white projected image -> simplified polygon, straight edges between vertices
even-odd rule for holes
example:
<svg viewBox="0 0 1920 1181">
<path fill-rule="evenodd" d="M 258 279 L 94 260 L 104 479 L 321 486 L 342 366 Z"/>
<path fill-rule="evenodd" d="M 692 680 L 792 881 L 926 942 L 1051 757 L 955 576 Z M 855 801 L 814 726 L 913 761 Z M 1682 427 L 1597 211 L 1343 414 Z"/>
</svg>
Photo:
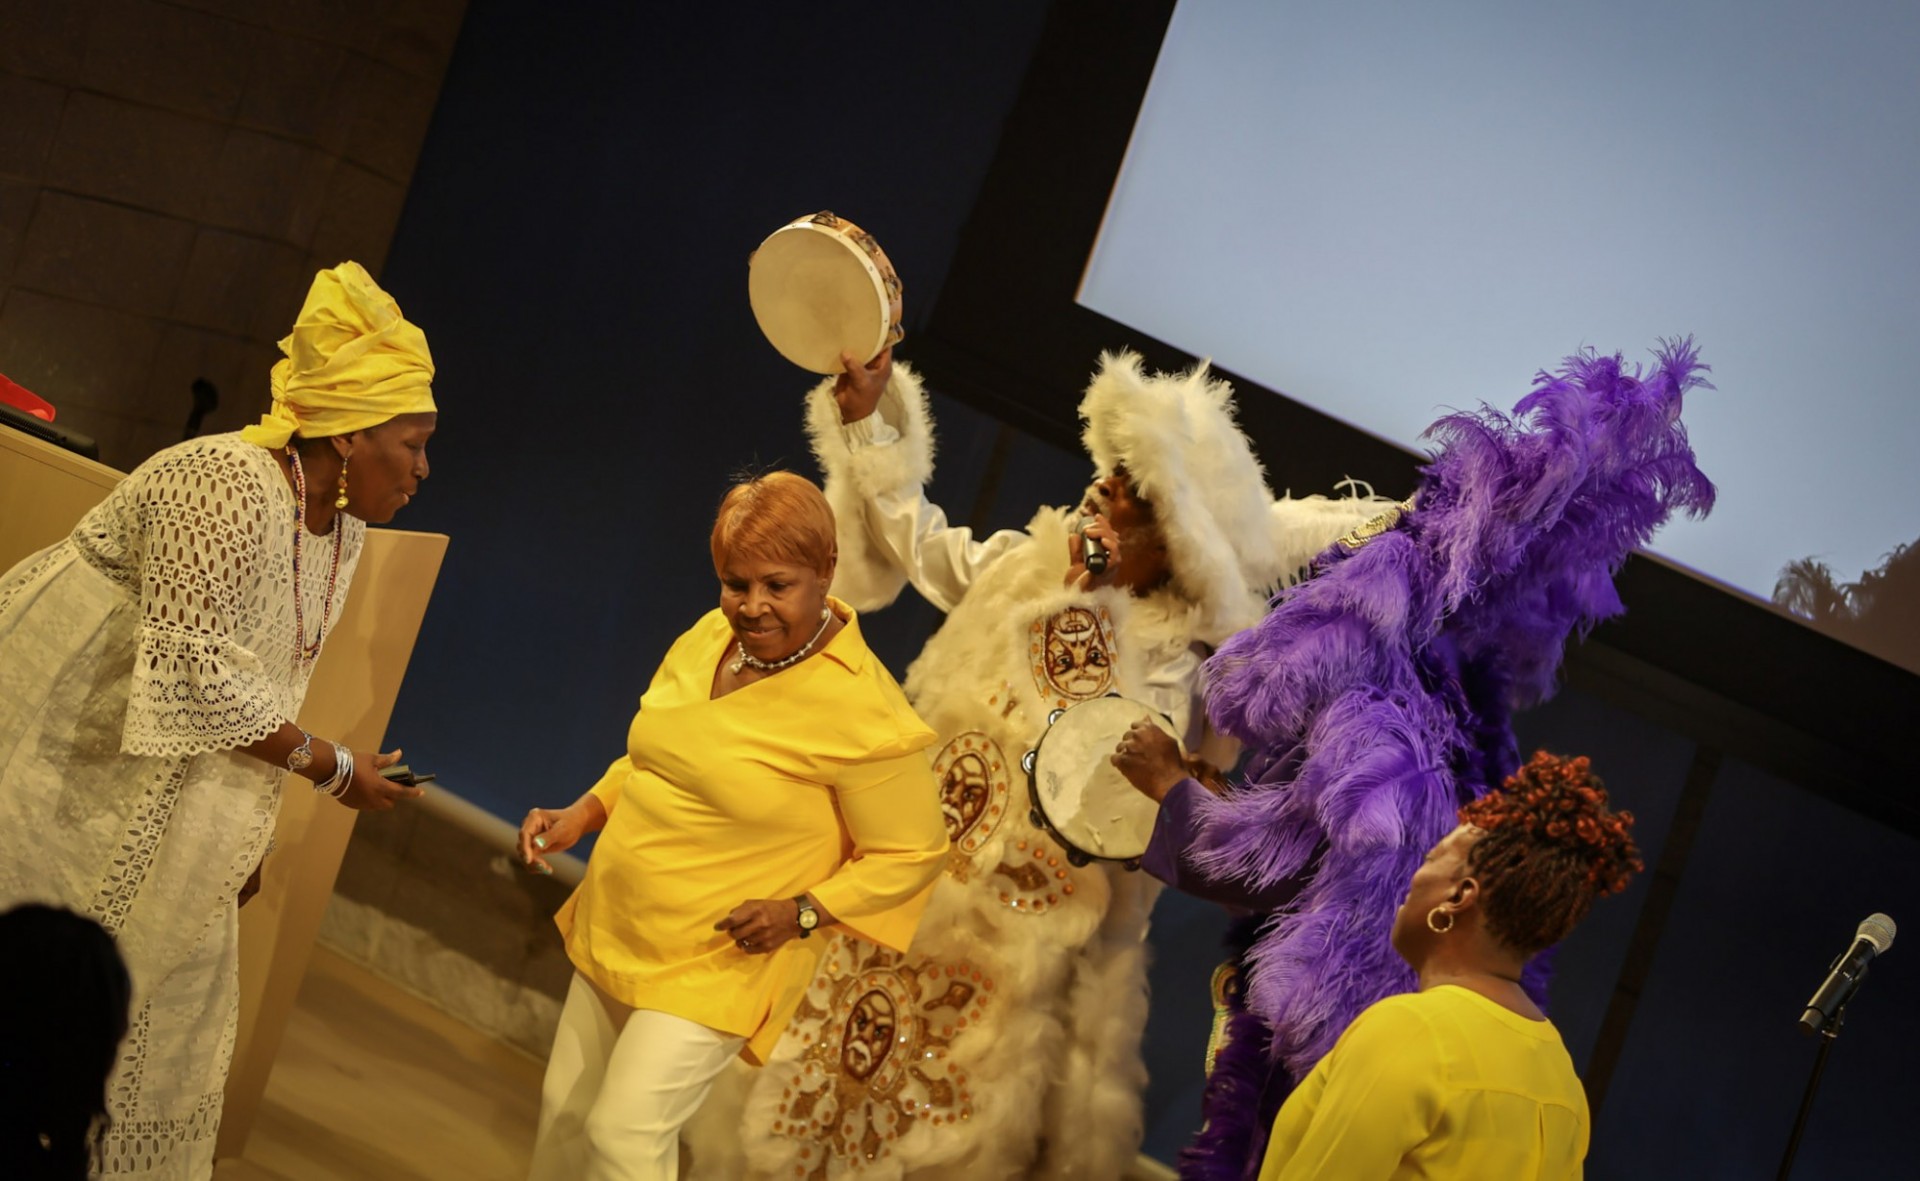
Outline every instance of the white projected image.
<svg viewBox="0 0 1920 1181">
<path fill-rule="evenodd" d="M 1534 371 L 1585 345 L 1644 361 L 1660 336 L 1695 335 L 1719 390 L 1696 393 L 1686 411 L 1701 464 L 1721 490 L 1708 522 L 1675 521 L 1655 540 L 1656 551 L 1764 599 L 1787 561 L 1814 555 L 1851 578 L 1920 533 L 1920 410 L 1907 353 L 1920 291 L 1920 5 L 1713 0 L 1564 5 L 1499 1 L 1302 3 L 1265 0 L 1180 0 L 1080 295 L 1083 304 L 1403 445 L 1445 410 L 1486 401 L 1508 408 L 1527 391 Z"/>
</svg>

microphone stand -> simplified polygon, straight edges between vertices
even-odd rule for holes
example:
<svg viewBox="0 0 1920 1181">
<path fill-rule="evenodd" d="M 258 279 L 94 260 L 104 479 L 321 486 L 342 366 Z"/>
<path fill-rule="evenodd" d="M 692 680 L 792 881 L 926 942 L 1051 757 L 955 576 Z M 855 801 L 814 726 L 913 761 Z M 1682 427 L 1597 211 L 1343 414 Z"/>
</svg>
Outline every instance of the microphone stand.
<svg viewBox="0 0 1920 1181">
<path fill-rule="evenodd" d="M 1822 1075 L 1825 1062 L 1844 1022 L 1845 1008 L 1844 1002 L 1835 1012 L 1833 1018 L 1820 1031 L 1820 1043 L 1806 1088 L 1775 1181 L 1787 1181 Z"/>
</svg>

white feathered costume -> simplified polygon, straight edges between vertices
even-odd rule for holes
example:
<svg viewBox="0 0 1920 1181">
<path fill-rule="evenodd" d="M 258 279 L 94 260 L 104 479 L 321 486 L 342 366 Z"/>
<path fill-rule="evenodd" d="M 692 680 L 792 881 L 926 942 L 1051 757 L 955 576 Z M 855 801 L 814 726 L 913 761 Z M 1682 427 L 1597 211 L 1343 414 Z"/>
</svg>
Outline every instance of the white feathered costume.
<svg viewBox="0 0 1920 1181">
<path fill-rule="evenodd" d="M 839 933 L 771 1063 L 724 1078 L 688 1132 L 696 1179 L 759 1176 L 831 1181 L 843 1178 L 1119 1178 L 1143 1136 L 1141 1036 L 1147 1015 L 1145 930 L 1158 882 L 1108 862 L 1076 868 L 1031 820 L 1021 757 L 1036 746 L 1052 710 L 1113 692 L 1154 705 L 1191 738 L 1204 719 L 1195 706 L 1202 649 L 1259 619 L 1268 593 L 1335 538 L 1379 511 L 1370 500 L 1273 497 L 1232 413 L 1230 387 L 1199 370 L 1179 377 L 1148 376 L 1131 353 L 1105 356 L 1081 405 L 1085 443 L 1101 477 L 1123 464 L 1138 494 L 1151 503 L 1167 544 L 1172 579 L 1152 594 L 1066 587 L 1068 540 L 1078 509 L 1041 509 L 1026 528 L 976 540 L 923 497 L 932 469 L 932 426 L 921 382 L 898 362 L 876 414 L 844 428 L 828 381 L 810 393 L 807 424 L 840 530 L 835 594 L 863 611 L 888 605 L 908 581 L 949 616 L 908 671 L 906 693 L 938 737 L 934 762 L 954 853 L 906 957 Z"/>
</svg>

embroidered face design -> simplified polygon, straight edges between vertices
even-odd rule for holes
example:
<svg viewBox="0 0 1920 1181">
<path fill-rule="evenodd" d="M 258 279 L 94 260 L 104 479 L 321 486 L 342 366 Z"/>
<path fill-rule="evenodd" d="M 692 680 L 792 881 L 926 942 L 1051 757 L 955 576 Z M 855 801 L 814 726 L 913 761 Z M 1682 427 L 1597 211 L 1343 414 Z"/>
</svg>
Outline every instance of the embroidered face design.
<svg viewBox="0 0 1920 1181">
<path fill-rule="evenodd" d="M 1067 608 L 1046 620 L 1039 649 L 1036 671 L 1039 686 L 1047 697 L 1062 696 L 1075 700 L 1085 700 L 1107 692 L 1112 683 L 1112 657 L 1111 630 L 1103 611 L 1078 606 Z"/>
<path fill-rule="evenodd" d="M 963 752 L 955 758 L 942 777 L 940 801 L 949 841 L 957 841 L 976 824 L 985 810 L 990 793 L 989 775 L 985 761 L 980 753 Z"/>
<path fill-rule="evenodd" d="M 949 1059 L 952 1040 L 983 1021 L 994 1000 L 995 980 L 966 961 L 915 960 L 862 940 L 829 933 L 819 971 L 798 1004 L 789 1029 L 806 1046 L 774 1111 L 770 1130 L 807 1162 L 797 1175 L 813 1181 L 853 1181 L 890 1156 L 894 1144 L 918 1125 L 945 1126 L 968 1120 L 974 1115 L 969 1080 Z"/>
<path fill-rule="evenodd" d="M 851 1010 L 843 1033 L 841 1059 L 843 1071 L 850 1077 L 864 1082 L 877 1071 L 892 1047 L 896 1023 L 896 1013 L 893 1000 L 885 991 L 874 989 L 861 996 Z"/>
<path fill-rule="evenodd" d="M 1007 814 L 1009 791 L 1006 763 L 997 745 L 981 731 L 964 731 L 949 742 L 934 760 L 933 770 L 940 784 L 940 802 L 944 823 L 959 865 L 989 839 Z"/>
</svg>

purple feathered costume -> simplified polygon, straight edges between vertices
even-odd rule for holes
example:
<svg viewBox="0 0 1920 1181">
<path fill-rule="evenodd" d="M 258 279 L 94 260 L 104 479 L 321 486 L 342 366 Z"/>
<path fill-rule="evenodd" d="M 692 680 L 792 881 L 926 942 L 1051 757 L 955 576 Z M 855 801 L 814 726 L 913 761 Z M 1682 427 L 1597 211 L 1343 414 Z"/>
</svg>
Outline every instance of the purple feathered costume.
<svg viewBox="0 0 1920 1181">
<path fill-rule="evenodd" d="M 1229 940 L 1243 976 L 1207 1086 L 1205 1127 L 1180 1159 L 1182 1178 L 1234 1181 L 1257 1173 L 1272 1120 L 1285 1096 L 1367 1005 L 1415 986 L 1414 974 L 1389 946 L 1393 915 L 1424 852 L 1455 825 L 1457 808 L 1514 772 L 1519 761 L 1510 715 L 1552 695 L 1566 639 L 1624 610 L 1611 581 L 1615 570 L 1677 509 L 1698 517 L 1712 507 L 1714 488 L 1697 467 L 1679 416 L 1685 392 L 1708 384 L 1693 344 L 1663 342 L 1651 372 L 1590 351 L 1573 356 L 1554 374 L 1543 373 L 1511 417 L 1488 408 L 1444 417 L 1426 433 L 1438 445 L 1411 507 L 1383 532 L 1344 539 L 1316 561 L 1314 577 L 1281 594 L 1265 621 L 1228 641 L 1207 664 L 1210 715 L 1217 728 L 1243 741 L 1251 752 L 1240 787 L 1222 798 L 1196 793 L 1195 835 L 1183 858 L 1193 876 L 1236 885 L 1250 898 L 1291 898 L 1276 909 L 1241 920 Z M 1547 967 L 1542 956 L 1529 966 L 1528 990 L 1543 1001 Z"/>
</svg>

